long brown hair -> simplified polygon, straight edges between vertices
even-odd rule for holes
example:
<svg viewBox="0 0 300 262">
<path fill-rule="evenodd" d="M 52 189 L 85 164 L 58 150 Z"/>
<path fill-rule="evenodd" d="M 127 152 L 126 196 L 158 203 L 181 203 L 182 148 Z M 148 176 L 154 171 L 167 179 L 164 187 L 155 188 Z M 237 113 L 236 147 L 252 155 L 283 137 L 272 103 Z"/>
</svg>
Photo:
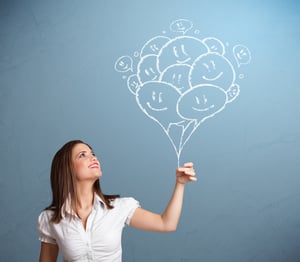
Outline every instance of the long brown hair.
<svg viewBox="0 0 300 262">
<path fill-rule="evenodd" d="M 84 142 L 80 140 L 72 140 L 63 145 L 60 150 L 58 150 L 54 157 L 52 161 L 50 178 L 51 182 L 52 196 L 52 203 L 45 210 L 53 210 L 53 215 L 51 221 L 55 223 L 59 223 L 62 218 L 62 213 L 67 210 L 62 210 L 62 208 L 69 197 L 71 201 L 71 206 L 77 206 L 76 203 L 77 199 L 76 184 L 72 161 L 72 151 L 74 146 L 81 143 L 86 145 L 92 150 L 90 146 Z M 116 198 L 120 195 L 107 195 L 103 194 L 100 185 L 100 180 L 98 179 L 94 182 L 93 188 L 94 192 L 103 200 L 105 204 L 108 209 L 112 209 L 113 207 L 110 202 Z"/>
</svg>

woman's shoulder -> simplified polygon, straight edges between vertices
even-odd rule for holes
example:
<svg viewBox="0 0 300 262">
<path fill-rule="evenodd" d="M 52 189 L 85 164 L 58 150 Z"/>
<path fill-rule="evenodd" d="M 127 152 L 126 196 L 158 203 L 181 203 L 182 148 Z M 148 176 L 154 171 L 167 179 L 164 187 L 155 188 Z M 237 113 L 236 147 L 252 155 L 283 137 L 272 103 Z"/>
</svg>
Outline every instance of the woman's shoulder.
<svg viewBox="0 0 300 262">
<path fill-rule="evenodd" d="M 40 232 L 45 234 L 49 234 L 50 230 L 51 231 L 50 227 L 51 229 L 53 223 L 51 223 L 51 220 L 53 212 L 54 211 L 50 210 L 44 209 L 46 210 L 41 211 L 38 217 L 37 223 L 37 227 Z M 48 233 L 45 233 L 46 232 Z"/>
<path fill-rule="evenodd" d="M 112 214 L 117 214 L 118 216 L 119 217 L 124 218 L 125 223 L 128 225 L 130 224 L 130 220 L 134 212 L 140 205 L 138 201 L 135 198 L 131 197 L 121 197 L 113 200 L 111 203 L 114 207 L 112 210 Z"/>
<path fill-rule="evenodd" d="M 53 213 L 53 211 L 49 209 L 44 209 L 46 210 L 41 211 L 38 217 L 38 221 L 41 223 L 42 222 L 49 222 L 51 220 Z"/>
<path fill-rule="evenodd" d="M 135 206 L 139 206 L 139 203 L 135 198 L 131 197 L 118 197 L 120 198 L 116 198 L 111 202 L 114 207 L 118 207 Z"/>
</svg>

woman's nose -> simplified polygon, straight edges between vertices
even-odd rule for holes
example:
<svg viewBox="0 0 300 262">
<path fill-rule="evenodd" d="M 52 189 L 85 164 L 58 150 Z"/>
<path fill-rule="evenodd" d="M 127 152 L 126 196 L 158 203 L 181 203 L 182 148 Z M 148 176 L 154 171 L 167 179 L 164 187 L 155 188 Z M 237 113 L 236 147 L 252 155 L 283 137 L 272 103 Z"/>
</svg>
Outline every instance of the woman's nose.
<svg viewBox="0 0 300 262">
<path fill-rule="evenodd" d="M 97 161 L 97 158 L 95 154 L 90 154 L 89 157 L 90 160 L 95 160 L 96 159 Z"/>
</svg>

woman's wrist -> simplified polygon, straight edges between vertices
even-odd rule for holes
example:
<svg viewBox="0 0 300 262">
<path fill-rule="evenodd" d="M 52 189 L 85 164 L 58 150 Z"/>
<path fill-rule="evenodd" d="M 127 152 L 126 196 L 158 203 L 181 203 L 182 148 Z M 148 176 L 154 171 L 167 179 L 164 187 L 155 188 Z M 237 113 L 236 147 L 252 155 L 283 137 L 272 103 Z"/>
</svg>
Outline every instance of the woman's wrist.
<svg viewBox="0 0 300 262">
<path fill-rule="evenodd" d="M 180 185 L 185 186 L 186 183 L 182 182 L 181 182 L 178 180 L 176 180 L 176 185 Z"/>
</svg>

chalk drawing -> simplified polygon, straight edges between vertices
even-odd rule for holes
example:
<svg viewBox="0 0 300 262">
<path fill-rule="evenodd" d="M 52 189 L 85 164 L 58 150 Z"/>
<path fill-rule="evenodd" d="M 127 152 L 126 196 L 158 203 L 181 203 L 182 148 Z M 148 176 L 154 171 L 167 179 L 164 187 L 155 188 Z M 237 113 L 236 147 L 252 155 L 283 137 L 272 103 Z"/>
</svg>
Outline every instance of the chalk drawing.
<svg viewBox="0 0 300 262">
<path fill-rule="evenodd" d="M 166 31 L 159 35 L 153 37 L 144 44 L 139 51 L 134 51 L 133 56 L 125 55 L 118 58 L 115 63 L 115 70 L 119 73 L 123 73 L 122 77 L 127 80 L 126 84 L 128 89 L 135 97 L 136 103 L 145 115 L 159 124 L 169 139 L 176 153 L 179 166 L 182 151 L 190 138 L 197 128 L 207 120 L 224 110 L 226 106 L 237 98 L 240 92 L 240 86 L 238 80 L 244 79 L 244 74 L 239 72 L 239 77 L 235 77 L 242 66 L 251 63 L 251 52 L 245 45 L 237 44 L 230 48 L 228 43 L 224 44 L 221 40 L 215 37 L 208 37 L 200 38 L 200 29 L 195 29 L 192 34 L 193 23 L 187 19 L 179 19 L 172 22 L 169 27 L 170 31 L 168 37 Z"/>
</svg>

